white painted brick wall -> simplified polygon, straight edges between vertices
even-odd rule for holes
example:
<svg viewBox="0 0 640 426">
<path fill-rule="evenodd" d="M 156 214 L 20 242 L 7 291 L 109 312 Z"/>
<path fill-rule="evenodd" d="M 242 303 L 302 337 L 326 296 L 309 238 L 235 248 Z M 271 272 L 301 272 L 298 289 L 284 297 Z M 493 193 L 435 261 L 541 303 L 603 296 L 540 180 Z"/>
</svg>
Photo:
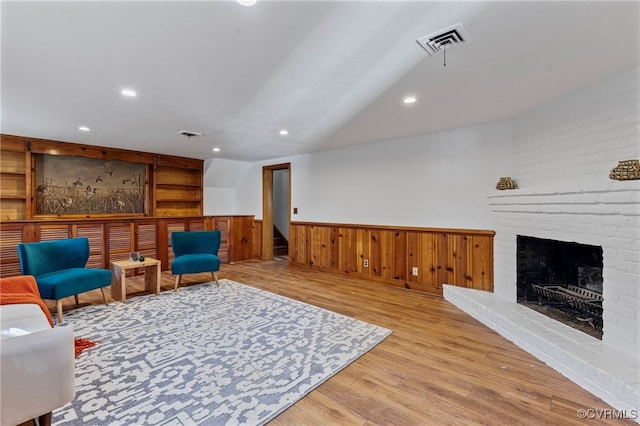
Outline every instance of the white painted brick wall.
<svg viewBox="0 0 640 426">
<path fill-rule="evenodd" d="M 635 69 L 573 94 L 513 120 L 513 166 L 511 175 L 520 187 L 516 190 L 492 191 L 489 197 L 496 233 L 494 240 L 494 294 L 444 285 L 445 298 L 577 383 L 620 410 L 640 410 L 640 235 L 640 180 L 619 182 L 608 179 L 609 172 L 621 160 L 640 158 L 640 69 Z M 516 303 L 516 235 L 522 235 L 603 246 L 603 309 L 604 333 L 601 341 Z"/>
<path fill-rule="evenodd" d="M 613 181 L 608 178 L 610 170 L 621 160 L 640 158 L 640 69 L 633 69 L 514 119 L 513 134 L 513 177 L 521 189 L 493 192 L 489 197 L 496 225 L 495 250 L 495 293 L 499 298 L 516 301 L 516 235 L 523 235 L 602 246 L 604 263 L 604 332 L 603 343 L 635 355 L 640 354 L 640 181 Z"/>
<path fill-rule="evenodd" d="M 512 175 L 521 188 L 536 187 L 556 187 L 561 184 L 583 183 L 586 189 L 589 182 L 600 182 L 620 160 L 640 158 L 640 127 L 637 120 L 640 115 L 640 69 L 633 69 L 585 90 L 580 91 L 537 110 L 520 116 L 514 119 L 513 133 L 514 141 L 514 171 Z"/>
</svg>

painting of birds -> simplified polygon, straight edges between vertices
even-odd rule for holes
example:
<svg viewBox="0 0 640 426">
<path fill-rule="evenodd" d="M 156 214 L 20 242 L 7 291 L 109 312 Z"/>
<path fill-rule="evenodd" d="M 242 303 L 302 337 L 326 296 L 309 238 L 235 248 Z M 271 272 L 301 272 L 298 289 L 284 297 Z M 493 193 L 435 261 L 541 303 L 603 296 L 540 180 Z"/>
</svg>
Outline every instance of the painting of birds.
<svg viewBox="0 0 640 426">
<path fill-rule="evenodd" d="M 98 189 L 94 187 L 91 191 L 89 188 L 88 186 L 88 188 L 85 192 L 87 200 L 95 196 L 97 190 Z"/>
<path fill-rule="evenodd" d="M 147 193 L 147 183 L 143 181 L 149 165 L 117 160 L 109 160 L 60 155 L 37 157 L 35 161 L 38 170 L 42 170 L 42 175 L 35 177 L 32 188 L 36 214 L 50 215 L 55 214 L 60 215 L 83 214 L 89 215 L 115 213 L 144 213 Z"/>
<path fill-rule="evenodd" d="M 73 205 L 73 199 L 70 197 L 66 198 L 64 198 L 60 200 L 58 200 L 64 209 L 65 208 L 66 208 Z"/>
</svg>

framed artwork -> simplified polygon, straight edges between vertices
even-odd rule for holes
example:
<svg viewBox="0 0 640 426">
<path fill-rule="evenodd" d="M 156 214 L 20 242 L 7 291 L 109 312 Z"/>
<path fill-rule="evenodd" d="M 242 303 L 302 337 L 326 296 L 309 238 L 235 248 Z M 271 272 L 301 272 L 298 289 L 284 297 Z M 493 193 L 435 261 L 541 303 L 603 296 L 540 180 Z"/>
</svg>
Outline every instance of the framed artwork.
<svg viewBox="0 0 640 426">
<path fill-rule="evenodd" d="M 35 215 L 136 215 L 145 213 L 147 206 L 147 178 L 148 168 L 145 164 L 114 160 L 97 159 L 74 156 L 62 156 L 43 154 L 34 154 L 35 174 L 34 172 Z"/>
</svg>

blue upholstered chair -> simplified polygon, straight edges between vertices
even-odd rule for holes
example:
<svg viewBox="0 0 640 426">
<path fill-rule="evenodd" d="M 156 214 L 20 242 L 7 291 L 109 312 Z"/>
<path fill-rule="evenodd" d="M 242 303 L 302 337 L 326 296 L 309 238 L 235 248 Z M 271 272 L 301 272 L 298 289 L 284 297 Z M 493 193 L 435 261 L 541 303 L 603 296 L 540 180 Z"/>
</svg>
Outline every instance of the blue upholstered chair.
<svg viewBox="0 0 640 426">
<path fill-rule="evenodd" d="M 221 234 L 219 230 L 213 231 L 172 232 L 171 239 L 172 248 L 175 258 L 171 265 L 172 274 L 176 276 L 174 289 L 177 290 L 180 283 L 181 277 L 184 274 L 207 272 L 211 272 L 213 281 L 218 285 L 217 271 L 219 271 L 221 262 L 217 254 L 221 243 Z"/>
<path fill-rule="evenodd" d="M 58 323 L 63 321 L 62 299 L 74 295 L 78 305 L 78 294 L 100 288 L 106 305 L 108 301 L 104 288 L 111 284 L 112 274 L 111 270 L 92 268 L 85 268 L 90 254 L 89 238 L 83 237 L 68 239 L 18 244 L 21 271 L 23 275 L 34 275 L 42 299 L 56 300 Z"/>
</svg>

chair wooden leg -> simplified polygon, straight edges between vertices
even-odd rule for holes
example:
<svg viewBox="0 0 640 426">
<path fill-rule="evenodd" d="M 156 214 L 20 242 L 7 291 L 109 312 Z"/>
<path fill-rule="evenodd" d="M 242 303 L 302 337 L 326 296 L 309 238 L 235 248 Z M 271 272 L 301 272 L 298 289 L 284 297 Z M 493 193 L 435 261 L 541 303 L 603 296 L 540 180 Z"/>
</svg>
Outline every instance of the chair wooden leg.
<svg viewBox="0 0 640 426">
<path fill-rule="evenodd" d="M 105 305 L 109 305 L 109 302 L 106 294 L 105 287 L 102 287 L 101 290 L 102 295 L 105 303 Z"/>
<path fill-rule="evenodd" d="M 61 324 L 63 321 L 63 316 L 62 299 L 58 299 L 56 302 L 57 310 L 57 320 L 58 324 Z"/>
<path fill-rule="evenodd" d="M 174 291 L 177 291 L 181 280 L 181 274 L 180 274 L 176 276 L 175 283 Z"/>
<path fill-rule="evenodd" d="M 219 288 L 218 276 L 217 278 L 217 273 L 216 271 L 212 271 L 212 276 L 213 280 Z"/>
<path fill-rule="evenodd" d="M 77 293 L 76 295 L 74 295 L 75 300 L 75 304 L 78 305 L 79 305 L 79 301 Z"/>
</svg>

